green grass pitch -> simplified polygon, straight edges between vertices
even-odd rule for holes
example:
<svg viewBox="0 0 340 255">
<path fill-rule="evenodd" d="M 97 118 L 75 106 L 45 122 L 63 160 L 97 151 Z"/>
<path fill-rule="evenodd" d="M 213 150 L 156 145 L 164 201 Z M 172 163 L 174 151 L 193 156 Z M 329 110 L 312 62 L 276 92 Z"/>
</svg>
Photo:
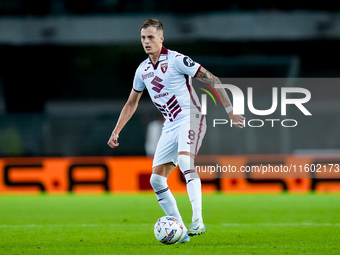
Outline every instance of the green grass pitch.
<svg viewBox="0 0 340 255">
<path fill-rule="evenodd" d="M 316 194 L 298 195 L 285 194 L 257 195 L 233 195 L 215 194 L 203 196 L 204 216 L 207 231 L 204 235 L 192 237 L 190 242 L 183 244 L 163 245 L 156 240 L 153 233 L 154 222 L 163 214 L 154 194 L 142 194 L 138 195 L 54 195 L 0 196 L 0 254 L 149 254 L 286 254 L 340 254 L 340 195 L 320 195 Z M 175 195 L 185 223 L 189 224 L 191 219 L 191 208 L 187 195 Z"/>
</svg>

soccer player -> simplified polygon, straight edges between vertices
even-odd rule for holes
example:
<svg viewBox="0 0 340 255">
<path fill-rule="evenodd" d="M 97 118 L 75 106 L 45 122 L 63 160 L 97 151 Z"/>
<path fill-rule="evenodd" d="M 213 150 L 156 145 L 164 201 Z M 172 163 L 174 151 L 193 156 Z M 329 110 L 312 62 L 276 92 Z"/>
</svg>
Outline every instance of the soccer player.
<svg viewBox="0 0 340 255">
<path fill-rule="evenodd" d="M 183 234 L 179 242 L 183 243 L 189 241 L 191 236 L 203 234 L 205 230 L 202 215 L 202 205 L 201 182 L 194 166 L 194 159 L 199 149 L 206 130 L 205 119 L 201 112 L 196 95 L 190 84 L 190 78 L 194 77 L 213 87 L 222 82 L 203 67 L 186 56 L 175 51 L 166 49 L 163 45 L 163 25 L 158 19 L 148 19 L 141 27 L 141 43 L 148 58 L 141 63 L 136 71 L 131 92 L 127 101 L 121 112 L 117 123 L 107 144 L 112 148 L 117 147 L 119 134 L 136 110 L 143 91 L 146 87 L 153 103 L 164 116 L 165 121 L 159 141 L 155 152 L 150 182 L 156 194 L 159 203 L 166 215 L 173 216 L 179 219 L 184 224 Z M 167 184 L 167 178 L 177 165 L 185 176 L 187 189 L 193 212 L 191 225 L 187 231 L 177 206 L 176 201 Z M 216 89 L 229 116 L 236 127 L 243 128 L 244 117 L 240 115 L 234 115 L 229 97 L 224 89 Z"/>
</svg>

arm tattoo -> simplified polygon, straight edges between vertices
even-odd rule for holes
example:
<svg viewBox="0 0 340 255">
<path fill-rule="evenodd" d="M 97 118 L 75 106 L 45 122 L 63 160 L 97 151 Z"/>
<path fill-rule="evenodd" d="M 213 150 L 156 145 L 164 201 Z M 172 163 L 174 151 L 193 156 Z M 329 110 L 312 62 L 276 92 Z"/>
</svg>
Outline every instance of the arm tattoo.
<svg viewBox="0 0 340 255">
<path fill-rule="evenodd" d="M 213 87 L 215 87 L 215 84 L 221 84 L 220 80 L 210 72 L 204 68 L 202 67 L 201 69 L 196 76 L 197 79 L 204 83 L 206 83 Z"/>
</svg>

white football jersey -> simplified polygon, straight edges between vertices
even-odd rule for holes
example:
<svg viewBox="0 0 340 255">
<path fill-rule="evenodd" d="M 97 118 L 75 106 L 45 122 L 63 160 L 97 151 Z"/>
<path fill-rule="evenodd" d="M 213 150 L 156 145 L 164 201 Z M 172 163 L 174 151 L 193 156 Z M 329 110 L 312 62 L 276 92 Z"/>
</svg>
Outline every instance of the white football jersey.
<svg viewBox="0 0 340 255">
<path fill-rule="evenodd" d="M 200 114 L 201 108 L 196 94 L 191 85 L 191 77 L 194 77 L 201 67 L 201 64 L 196 63 L 187 56 L 181 54 L 175 51 L 169 50 L 163 47 L 158 63 L 154 66 L 149 58 L 143 61 L 139 66 L 136 71 L 133 84 L 133 89 L 138 92 L 142 92 L 146 87 L 153 103 L 158 108 L 165 118 L 165 127 L 173 126 L 185 117 L 189 118 L 191 114 Z"/>
</svg>

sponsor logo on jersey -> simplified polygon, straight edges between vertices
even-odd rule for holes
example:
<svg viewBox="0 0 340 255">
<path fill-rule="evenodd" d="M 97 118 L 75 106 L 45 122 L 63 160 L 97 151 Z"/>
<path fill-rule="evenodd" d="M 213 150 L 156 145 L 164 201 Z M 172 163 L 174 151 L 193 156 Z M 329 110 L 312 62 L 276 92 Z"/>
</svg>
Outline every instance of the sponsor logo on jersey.
<svg viewBox="0 0 340 255">
<path fill-rule="evenodd" d="M 164 92 L 166 93 L 159 94 L 155 96 L 154 95 L 154 99 L 156 99 L 169 95 L 168 92 Z"/>
<path fill-rule="evenodd" d="M 149 66 L 145 69 L 143 70 L 146 71 L 151 67 Z"/>
<path fill-rule="evenodd" d="M 146 75 L 142 74 L 142 78 L 143 80 L 154 77 L 154 72 L 150 72 L 146 74 L 144 74 Z"/>
<path fill-rule="evenodd" d="M 165 86 L 159 83 L 163 81 L 163 80 L 157 76 L 151 81 L 152 86 L 153 85 L 155 86 L 151 89 L 157 92 L 157 93 L 161 93 L 160 92 L 164 87 Z"/>
<path fill-rule="evenodd" d="M 161 70 L 164 74 L 167 70 L 168 68 L 168 63 L 164 63 L 162 64 L 161 65 Z"/>
</svg>

